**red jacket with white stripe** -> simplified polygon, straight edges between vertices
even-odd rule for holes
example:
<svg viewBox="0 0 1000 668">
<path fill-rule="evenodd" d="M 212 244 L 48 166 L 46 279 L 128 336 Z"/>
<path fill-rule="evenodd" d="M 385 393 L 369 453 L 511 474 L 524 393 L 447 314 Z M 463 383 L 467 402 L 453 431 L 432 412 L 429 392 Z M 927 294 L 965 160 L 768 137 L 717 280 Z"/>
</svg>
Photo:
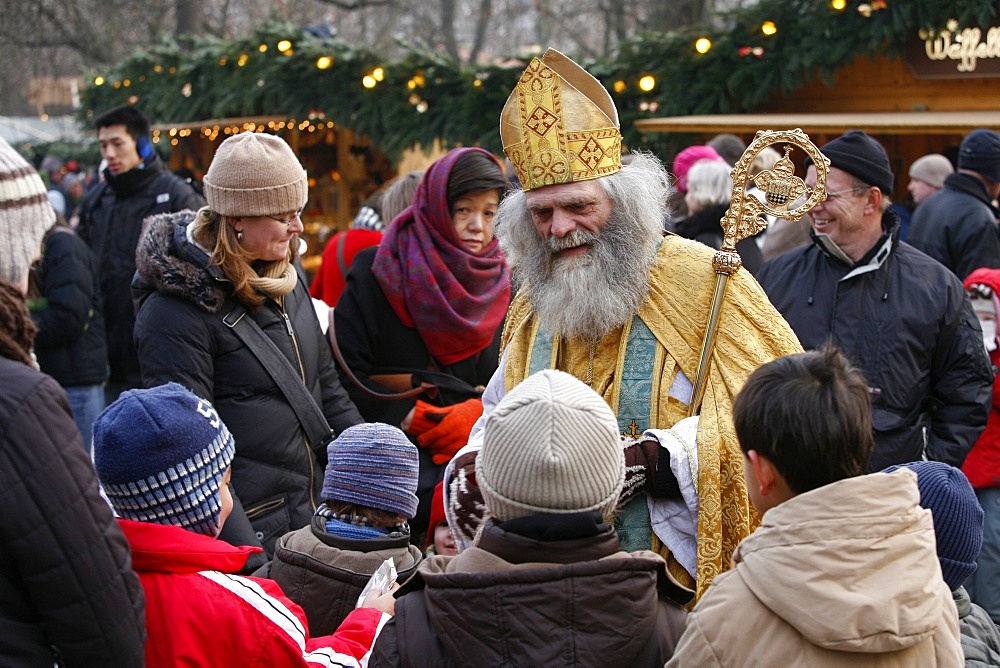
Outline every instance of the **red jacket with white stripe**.
<svg viewBox="0 0 1000 668">
<path fill-rule="evenodd" d="M 222 541 L 177 527 L 118 519 L 132 550 L 132 562 L 146 594 L 147 666 L 359 666 L 365 663 L 380 629 L 390 617 L 374 609 L 359 609 L 352 611 L 334 634 L 310 639 L 305 615 L 300 607 L 286 597 L 274 581 L 233 575 L 258 548 L 234 547 Z"/>
</svg>

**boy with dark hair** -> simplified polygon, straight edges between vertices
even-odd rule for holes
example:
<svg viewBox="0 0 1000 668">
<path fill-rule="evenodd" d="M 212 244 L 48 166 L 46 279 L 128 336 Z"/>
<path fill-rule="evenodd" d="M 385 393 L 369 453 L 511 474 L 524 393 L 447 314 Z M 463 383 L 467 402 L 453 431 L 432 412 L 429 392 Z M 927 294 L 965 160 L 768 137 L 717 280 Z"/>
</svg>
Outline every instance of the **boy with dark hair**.
<svg viewBox="0 0 1000 668">
<path fill-rule="evenodd" d="M 95 119 L 94 126 L 98 131 L 118 125 L 124 125 L 126 130 L 137 144 L 144 138 L 149 139 L 150 131 L 150 125 L 148 120 L 136 107 L 123 106 L 106 111 Z"/>
<path fill-rule="evenodd" d="M 124 390 L 142 386 L 138 359 L 133 340 L 135 319 L 130 287 L 136 269 L 135 255 L 144 220 L 149 216 L 189 209 L 198 210 L 206 201 L 186 182 L 166 169 L 152 146 L 149 121 L 139 110 L 129 105 L 104 112 L 95 121 L 102 158 L 108 162 L 103 181 L 87 190 L 80 208 L 78 234 L 92 249 L 98 260 L 110 373 L 105 392 L 106 403 L 110 404 Z"/>
<path fill-rule="evenodd" d="M 759 528 L 736 547 L 731 571 L 717 576 L 689 617 L 689 623 L 669 666 L 758 665 L 962 665 L 957 610 L 937 562 L 934 528 L 930 513 L 919 506 L 920 494 L 912 470 L 864 475 L 873 447 L 868 384 L 838 351 L 828 348 L 781 358 L 759 367 L 748 379 L 734 405 L 734 423 L 744 457 L 745 475 L 751 500 L 763 519 Z"/>
</svg>

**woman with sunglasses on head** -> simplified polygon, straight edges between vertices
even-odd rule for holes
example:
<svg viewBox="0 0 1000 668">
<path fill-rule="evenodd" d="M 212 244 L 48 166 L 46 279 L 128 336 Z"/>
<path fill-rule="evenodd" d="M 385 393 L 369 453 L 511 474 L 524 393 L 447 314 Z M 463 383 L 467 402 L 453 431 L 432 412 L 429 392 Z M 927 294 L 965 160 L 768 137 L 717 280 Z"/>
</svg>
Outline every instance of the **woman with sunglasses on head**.
<svg viewBox="0 0 1000 668">
<path fill-rule="evenodd" d="M 219 147 L 204 178 L 206 208 L 150 218 L 137 252 L 137 275 L 132 287 L 137 310 L 135 333 L 144 385 L 150 388 L 173 380 L 211 402 L 233 433 L 237 446 L 231 474 L 237 510 L 221 537 L 237 545 L 261 544 L 270 559 L 277 537 L 308 524 L 318 502 L 330 434 L 304 428 L 299 416 L 311 396 L 329 427 L 337 433 L 364 421 L 341 385 L 304 281 L 295 266 L 302 223 L 300 213 L 307 200 L 307 174 L 288 145 L 275 135 L 247 132 L 228 138 Z M 269 350 L 271 361 L 287 371 L 283 386 L 264 365 Z M 302 401 L 289 401 L 284 391 L 301 380 Z"/>
</svg>

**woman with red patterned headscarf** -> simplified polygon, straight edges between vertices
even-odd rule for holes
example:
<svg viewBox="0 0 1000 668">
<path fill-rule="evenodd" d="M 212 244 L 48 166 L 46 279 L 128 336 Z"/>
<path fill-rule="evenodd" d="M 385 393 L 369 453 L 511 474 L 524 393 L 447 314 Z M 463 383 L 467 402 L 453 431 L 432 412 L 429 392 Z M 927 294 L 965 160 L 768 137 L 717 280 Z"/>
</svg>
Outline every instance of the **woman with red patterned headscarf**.
<svg viewBox="0 0 1000 668">
<path fill-rule="evenodd" d="M 433 489 L 450 457 L 466 443 L 472 426 L 483 410 L 478 395 L 497 367 L 501 327 L 510 299 L 510 274 L 503 254 L 493 234 L 493 218 L 507 182 L 500 164 L 490 153 L 477 147 L 451 150 L 428 169 L 416 191 L 412 205 L 392 221 L 380 246 L 359 252 L 348 273 L 347 284 L 334 312 L 335 340 L 343 361 L 340 367 L 342 382 L 366 420 L 400 425 L 420 447 L 419 511 L 412 522 L 411 536 L 424 536 Z M 372 393 L 395 394 L 417 386 L 428 381 L 436 387 L 416 397 L 393 399 L 375 397 Z"/>
</svg>

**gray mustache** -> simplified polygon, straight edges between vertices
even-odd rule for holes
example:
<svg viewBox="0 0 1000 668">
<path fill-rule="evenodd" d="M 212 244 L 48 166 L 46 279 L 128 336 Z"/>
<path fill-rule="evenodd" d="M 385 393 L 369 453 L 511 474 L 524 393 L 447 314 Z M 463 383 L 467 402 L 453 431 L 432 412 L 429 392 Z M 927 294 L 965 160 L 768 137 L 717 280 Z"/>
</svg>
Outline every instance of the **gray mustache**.
<svg viewBox="0 0 1000 668">
<path fill-rule="evenodd" d="M 598 239 L 599 235 L 591 231 L 578 229 L 573 231 L 561 238 L 552 237 L 546 240 L 546 247 L 552 253 L 582 245 L 595 243 Z"/>
</svg>

